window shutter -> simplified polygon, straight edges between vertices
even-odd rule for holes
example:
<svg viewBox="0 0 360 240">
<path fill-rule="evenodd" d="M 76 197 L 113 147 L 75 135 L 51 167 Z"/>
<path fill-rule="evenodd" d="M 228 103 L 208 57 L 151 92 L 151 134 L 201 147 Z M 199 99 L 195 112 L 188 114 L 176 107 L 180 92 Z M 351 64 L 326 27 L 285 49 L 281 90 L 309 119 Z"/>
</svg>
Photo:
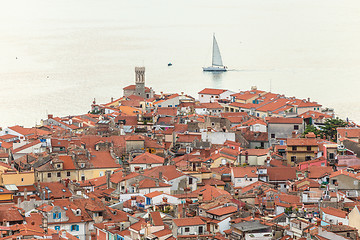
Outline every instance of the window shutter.
<svg viewBox="0 0 360 240">
<path fill-rule="evenodd" d="M 61 219 L 61 213 L 60 211 L 59 216 L 58 218 Z"/>
<path fill-rule="evenodd" d="M 79 225 L 76 225 L 76 231 L 79 231 Z"/>
<path fill-rule="evenodd" d="M 56 213 L 53 213 L 53 219 L 56 219 Z"/>
</svg>

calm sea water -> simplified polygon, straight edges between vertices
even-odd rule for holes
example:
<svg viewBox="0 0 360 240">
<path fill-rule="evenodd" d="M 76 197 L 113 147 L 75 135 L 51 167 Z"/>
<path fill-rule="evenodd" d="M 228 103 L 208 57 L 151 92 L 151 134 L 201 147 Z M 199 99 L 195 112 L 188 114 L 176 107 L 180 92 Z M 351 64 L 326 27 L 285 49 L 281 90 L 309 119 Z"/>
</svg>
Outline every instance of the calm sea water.
<svg viewBox="0 0 360 240">
<path fill-rule="evenodd" d="M 99 102 L 107 102 L 112 97 L 121 97 L 123 87 L 134 82 L 134 66 L 146 66 L 146 83 L 158 92 L 187 92 L 196 96 L 198 91 L 205 87 L 227 88 L 235 91 L 248 89 L 255 85 L 260 89 L 302 98 L 308 97 L 329 107 L 333 107 L 340 117 L 360 121 L 360 13 L 360 0 L 229 0 L 225 1 L 199 0 L 195 1 L 189 0 L 178 1 L 148 0 L 131 1 L 119 0 L 8 0 L 3 2 L 0 11 L 0 127 L 16 124 L 31 126 L 50 113 L 60 116 L 87 112 L 94 97 Z M 203 73 L 201 67 L 210 64 L 213 32 L 217 38 L 224 62 L 232 71 L 221 74 Z M 174 63 L 171 68 L 166 65 L 170 62 Z"/>
</svg>

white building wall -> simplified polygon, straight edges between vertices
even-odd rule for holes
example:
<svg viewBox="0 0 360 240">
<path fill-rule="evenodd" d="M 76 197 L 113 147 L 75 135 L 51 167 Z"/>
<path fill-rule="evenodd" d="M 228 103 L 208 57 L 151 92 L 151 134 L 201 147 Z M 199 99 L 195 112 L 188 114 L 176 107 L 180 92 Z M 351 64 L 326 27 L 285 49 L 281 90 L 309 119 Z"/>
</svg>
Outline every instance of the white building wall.
<svg viewBox="0 0 360 240">
<path fill-rule="evenodd" d="M 163 203 L 163 198 L 165 197 L 167 198 L 167 202 L 170 204 L 174 204 L 174 205 L 176 204 L 177 205 L 181 203 L 181 201 L 177 198 L 173 196 L 165 194 L 161 194 L 161 195 L 156 196 L 152 198 L 152 204 L 157 205 Z"/>
<path fill-rule="evenodd" d="M 234 183 L 233 181 L 234 187 L 245 187 L 253 183 L 258 181 L 258 178 L 250 178 L 244 179 L 246 178 L 234 178 Z"/>
<path fill-rule="evenodd" d="M 329 222 L 329 223 L 337 225 L 337 224 L 342 223 L 343 225 L 347 225 L 349 224 L 349 220 L 346 218 L 342 218 L 335 216 L 327 214 L 323 212 L 322 211 L 323 217 L 321 218 L 325 221 Z"/>
<path fill-rule="evenodd" d="M 232 99 L 231 95 L 236 93 L 228 90 L 220 94 L 220 99 L 224 99 L 231 100 Z"/>
<path fill-rule="evenodd" d="M 260 124 L 255 124 L 250 126 L 250 131 L 261 132 L 267 132 L 267 128 L 266 125 Z"/>
<path fill-rule="evenodd" d="M 231 217 L 229 217 L 225 219 L 218 223 L 220 233 L 223 234 L 225 230 L 231 229 L 230 228 L 230 223 Z"/>
<path fill-rule="evenodd" d="M 202 132 L 201 135 L 201 140 L 204 141 L 208 141 L 212 143 L 210 144 L 223 144 L 228 140 L 236 142 L 235 141 L 235 133 L 225 132 Z"/>
<path fill-rule="evenodd" d="M 139 189 L 139 193 L 143 195 L 147 194 L 151 192 L 157 191 L 166 193 L 170 195 L 170 187 L 159 187 L 157 188 L 149 188 Z"/>
<path fill-rule="evenodd" d="M 85 224 L 87 223 L 83 223 L 79 222 L 80 223 L 65 223 L 67 224 L 62 223 L 50 224 L 48 225 L 50 229 L 55 229 L 55 226 L 60 226 L 60 230 L 65 230 L 69 233 L 76 237 L 77 237 L 82 240 L 88 240 L 89 238 L 90 237 L 86 238 L 85 233 L 86 235 L 86 228 Z M 73 225 L 78 225 L 79 227 L 79 231 L 71 231 L 71 226 Z"/>
</svg>

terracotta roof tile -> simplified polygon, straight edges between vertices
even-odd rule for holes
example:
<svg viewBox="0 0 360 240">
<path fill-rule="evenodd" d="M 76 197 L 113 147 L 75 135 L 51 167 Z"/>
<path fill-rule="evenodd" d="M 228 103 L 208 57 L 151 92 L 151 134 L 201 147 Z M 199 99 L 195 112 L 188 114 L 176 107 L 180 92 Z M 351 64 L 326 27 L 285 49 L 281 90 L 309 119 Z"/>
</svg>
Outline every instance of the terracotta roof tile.
<svg viewBox="0 0 360 240">
<path fill-rule="evenodd" d="M 227 91 L 228 90 L 220 89 L 214 89 L 210 88 L 206 88 L 197 93 L 199 94 L 214 95 L 218 95 Z"/>
<path fill-rule="evenodd" d="M 179 227 L 188 226 L 203 225 L 206 223 L 199 217 L 194 217 L 192 218 L 181 218 L 173 219 L 174 224 Z"/>
</svg>

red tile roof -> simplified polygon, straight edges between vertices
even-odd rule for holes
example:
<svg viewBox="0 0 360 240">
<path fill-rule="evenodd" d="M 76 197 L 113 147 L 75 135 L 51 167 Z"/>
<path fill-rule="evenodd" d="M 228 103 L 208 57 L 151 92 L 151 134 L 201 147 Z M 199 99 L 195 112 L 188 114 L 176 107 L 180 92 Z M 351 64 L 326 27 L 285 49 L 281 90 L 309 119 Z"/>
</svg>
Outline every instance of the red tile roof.
<svg viewBox="0 0 360 240">
<path fill-rule="evenodd" d="M 150 215 L 152 220 L 153 226 L 163 226 L 164 224 L 164 223 L 161 217 L 160 212 L 156 211 L 154 212 L 150 212 Z"/>
<path fill-rule="evenodd" d="M 220 89 L 214 89 L 210 88 L 206 88 L 204 89 L 199 92 L 198 93 L 198 94 L 213 95 L 220 95 L 220 94 L 225 92 L 228 90 Z"/>
<path fill-rule="evenodd" d="M 257 90 L 252 90 L 248 91 L 242 91 L 239 93 L 232 94 L 231 96 L 235 97 L 237 99 L 242 100 L 246 100 L 250 99 L 254 97 L 258 97 L 262 95 L 264 92 L 265 91 Z"/>
<path fill-rule="evenodd" d="M 228 207 L 223 207 L 215 209 L 214 209 L 207 211 L 207 213 L 218 216 L 221 216 L 237 212 L 238 210 L 238 208 L 234 206 L 226 206 Z"/>
<path fill-rule="evenodd" d="M 341 138 L 359 138 L 360 136 L 360 128 L 337 128 L 337 131 Z"/>
<path fill-rule="evenodd" d="M 287 146 L 318 146 L 317 140 L 313 138 L 288 138 L 287 141 Z"/>
<path fill-rule="evenodd" d="M 221 109 L 224 107 L 217 102 L 213 102 L 211 103 L 201 103 L 195 106 L 195 108 L 199 108 L 214 109 Z"/>
<path fill-rule="evenodd" d="M 301 118 L 290 118 L 274 117 L 268 117 L 267 119 L 266 117 L 266 121 L 269 123 L 276 124 L 301 124 L 303 123 L 303 119 Z"/>
<path fill-rule="evenodd" d="M 164 158 L 150 153 L 146 152 L 142 154 L 135 157 L 130 163 L 131 164 L 163 164 L 165 160 Z"/>
<path fill-rule="evenodd" d="M 163 192 L 158 191 L 154 191 L 152 192 L 151 192 L 147 194 L 144 195 L 145 197 L 152 198 L 163 194 Z"/>
<path fill-rule="evenodd" d="M 177 169 L 175 165 L 168 165 L 164 166 L 161 166 L 148 169 L 145 170 L 143 175 L 146 176 L 156 178 L 158 179 L 160 171 L 162 174 L 162 178 L 166 180 L 166 181 L 170 181 L 171 180 L 185 175 Z"/>
<path fill-rule="evenodd" d="M 120 168 L 121 166 L 120 164 L 116 163 L 116 160 L 111 156 L 110 152 L 106 151 L 92 151 L 91 154 L 90 162 L 94 168 Z"/>
<path fill-rule="evenodd" d="M 282 181 L 293 180 L 297 178 L 296 175 L 296 168 L 294 167 L 271 167 L 267 168 L 267 173 L 270 181 Z"/>
<path fill-rule="evenodd" d="M 131 85 L 124 87 L 123 90 L 135 90 L 136 89 L 136 85 Z M 150 89 L 147 87 L 145 87 L 145 92 L 150 92 Z"/>
<path fill-rule="evenodd" d="M 149 179 L 145 179 L 139 182 L 139 189 L 154 188 L 160 188 L 167 187 L 171 187 L 171 185 L 164 183 L 160 181 L 159 180 L 158 186 L 155 180 Z"/>
<path fill-rule="evenodd" d="M 257 168 L 255 167 L 234 167 L 233 166 L 232 171 L 234 178 L 244 178 L 246 176 L 250 178 L 256 178 L 258 177 L 257 172 Z"/>
<path fill-rule="evenodd" d="M 209 185 L 205 185 L 205 186 L 198 189 L 192 192 L 195 195 L 199 196 L 199 194 L 202 194 L 203 196 L 203 201 L 210 201 L 221 196 L 226 196 L 231 197 L 230 193 L 226 191 Z"/>
<path fill-rule="evenodd" d="M 73 161 L 71 156 L 63 155 L 59 155 L 59 161 L 60 159 L 63 163 L 63 169 L 66 170 L 71 170 L 76 169 L 76 168 Z"/>
<path fill-rule="evenodd" d="M 177 116 L 177 108 L 175 107 L 158 107 L 156 111 L 157 116 L 158 115 L 171 116 Z"/>
<path fill-rule="evenodd" d="M 347 217 L 348 213 L 339 209 L 334 208 L 330 207 L 320 207 L 320 210 L 325 213 L 329 215 L 331 215 L 341 218 L 345 218 Z"/>
<path fill-rule="evenodd" d="M 310 110 L 300 115 L 299 116 L 299 117 L 304 118 L 309 118 L 311 117 L 313 119 L 325 119 L 332 118 L 332 116 L 327 114 L 315 111 L 312 111 Z"/>
<path fill-rule="evenodd" d="M 187 226 L 204 225 L 205 225 L 205 222 L 199 217 L 195 217 L 191 218 L 181 218 L 173 219 L 174 224 L 179 227 Z"/>
</svg>

